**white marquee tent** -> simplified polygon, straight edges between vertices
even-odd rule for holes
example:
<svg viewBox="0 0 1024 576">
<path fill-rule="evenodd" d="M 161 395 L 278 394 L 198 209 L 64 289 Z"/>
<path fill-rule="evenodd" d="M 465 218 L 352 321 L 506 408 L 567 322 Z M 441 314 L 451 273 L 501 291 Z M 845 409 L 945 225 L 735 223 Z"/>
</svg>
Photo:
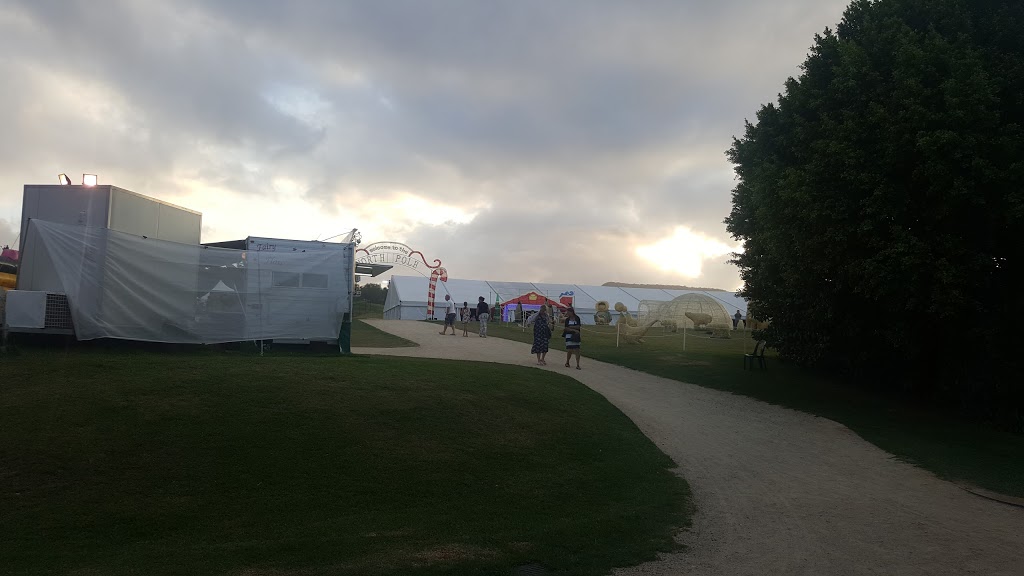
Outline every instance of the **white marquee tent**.
<svg viewBox="0 0 1024 576">
<path fill-rule="evenodd" d="M 648 288 L 625 288 L 568 284 L 471 280 L 450 278 L 447 282 L 438 282 L 435 290 L 436 298 L 434 316 L 437 320 L 443 318 L 444 294 L 450 294 L 459 307 L 465 302 L 474 307 L 482 295 L 491 306 L 497 301 L 503 302 L 531 292 L 535 292 L 557 302 L 562 293 L 573 292 L 574 307 L 585 324 L 593 324 L 597 301 L 607 301 L 613 317 L 618 316 L 614 309 L 615 302 L 622 302 L 635 317 L 641 300 L 669 301 L 683 294 L 692 293 L 704 294 L 720 303 L 730 318 L 738 309 L 746 318 L 747 302 L 731 292 L 710 290 L 675 290 Z M 384 309 L 384 319 L 427 320 L 427 302 L 429 278 L 416 276 L 392 276 L 388 288 L 388 293 Z"/>
</svg>

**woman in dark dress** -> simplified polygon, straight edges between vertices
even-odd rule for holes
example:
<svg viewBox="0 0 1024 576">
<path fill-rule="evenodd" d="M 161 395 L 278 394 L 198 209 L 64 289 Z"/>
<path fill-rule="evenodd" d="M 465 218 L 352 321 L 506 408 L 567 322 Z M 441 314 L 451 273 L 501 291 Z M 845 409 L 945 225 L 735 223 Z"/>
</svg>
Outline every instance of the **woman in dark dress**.
<svg viewBox="0 0 1024 576">
<path fill-rule="evenodd" d="M 552 333 L 552 328 L 551 319 L 546 307 L 542 306 L 539 312 L 530 317 L 527 324 L 533 324 L 534 334 L 534 341 L 530 352 L 536 354 L 538 365 L 546 365 L 545 357 L 549 349 L 549 344 Z"/>
<path fill-rule="evenodd" d="M 566 312 L 566 316 L 562 335 L 565 339 L 565 346 L 567 353 L 565 366 L 570 368 L 570 359 L 574 354 L 576 359 L 576 369 L 581 369 L 580 364 L 580 357 L 581 337 L 582 323 L 580 317 L 575 313 L 574 308 L 569 307 Z"/>
</svg>

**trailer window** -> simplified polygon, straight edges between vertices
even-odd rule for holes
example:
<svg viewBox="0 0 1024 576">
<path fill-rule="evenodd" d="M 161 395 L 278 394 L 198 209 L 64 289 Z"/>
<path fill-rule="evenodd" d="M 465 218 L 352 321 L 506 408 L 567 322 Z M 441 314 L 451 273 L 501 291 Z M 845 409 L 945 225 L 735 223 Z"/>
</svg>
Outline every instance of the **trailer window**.
<svg viewBox="0 0 1024 576">
<path fill-rule="evenodd" d="M 324 274 L 306 273 L 302 273 L 302 287 L 305 288 L 328 289 L 328 276 Z"/>
<path fill-rule="evenodd" d="M 293 287 L 297 288 L 300 287 L 300 274 L 292 272 L 273 271 L 272 283 L 274 287 Z"/>
</svg>

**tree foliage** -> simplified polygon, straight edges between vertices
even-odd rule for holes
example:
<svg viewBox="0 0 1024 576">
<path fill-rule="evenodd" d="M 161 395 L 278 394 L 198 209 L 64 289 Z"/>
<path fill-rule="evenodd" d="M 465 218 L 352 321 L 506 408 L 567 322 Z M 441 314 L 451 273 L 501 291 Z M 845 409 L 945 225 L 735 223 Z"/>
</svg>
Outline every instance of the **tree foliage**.
<svg viewBox="0 0 1024 576">
<path fill-rule="evenodd" d="M 387 295 L 387 288 L 377 283 L 369 283 L 361 287 L 361 296 L 365 301 L 376 304 L 385 304 Z"/>
<path fill-rule="evenodd" d="M 1021 386 L 1003 374 L 1019 345 L 1021 257 L 1024 200 L 1024 2 L 972 0 L 854 0 L 836 29 L 818 35 L 797 79 L 789 78 L 777 103 L 764 105 L 728 153 L 738 177 L 727 227 L 745 246 L 736 257 L 753 315 L 771 322 L 764 336 L 783 355 L 805 364 L 852 370 L 877 381 L 898 382 L 929 397 L 954 398 L 970 406 L 1001 407 L 1021 423 Z"/>
</svg>

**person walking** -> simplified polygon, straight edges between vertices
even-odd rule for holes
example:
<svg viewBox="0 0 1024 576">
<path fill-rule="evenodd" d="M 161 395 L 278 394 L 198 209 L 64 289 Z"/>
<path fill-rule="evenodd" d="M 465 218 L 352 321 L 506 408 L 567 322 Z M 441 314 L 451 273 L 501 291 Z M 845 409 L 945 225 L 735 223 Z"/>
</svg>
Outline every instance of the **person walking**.
<svg viewBox="0 0 1024 576">
<path fill-rule="evenodd" d="M 574 354 L 576 359 L 576 369 L 581 369 L 580 364 L 581 333 L 582 327 L 582 323 L 580 318 L 575 312 L 574 307 L 568 307 L 566 311 L 566 315 L 562 334 L 565 339 L 565 346 L 567 354 L 565 367 L 570 367 L 570 359 Z"/>
<path fill-rule="evenodd" d="M 489 317 L 489 307 L 483 296 L 480 296 L 477 306 L 477 315 L 480 325 L 479 332 L 479 336 L 485 338 L 487 337 L 487 324 Z"/>
<path fill-rule="evenodd" d="M 463 336 L 468 338 L 468 324 L 470 320 L 471 316 L 471 312 L 468 306 L 468 302 L 464 302 L 464 304 L 460 312 L 462 324 L 463 324 Z"/>
<path fill-rule="evenodd" d="M 529 319 L 528 324 L 533 324 L 533 330 L 534 338 L 531 350 L 537 357 L 537 361 L 538 365 L 546 365 L 546 355 L 549 350 L 549 344 L 552 333 L 552 326 L 551 317 L 548 313 L 547 308 L 542 306 L 539 312 Z"/>
<path fill-rule="evenodd" d="M 451 300 L 451 294 L 445 294 L 445 316 L 443 330 L 439 334 L 443 335 L 446 334 L 448 328 L 451 327 L 452 331 L 451 335 L 456 336 L 454 324 L 456 317 L 456 310 L 454 301 Z"/>
</svg>

